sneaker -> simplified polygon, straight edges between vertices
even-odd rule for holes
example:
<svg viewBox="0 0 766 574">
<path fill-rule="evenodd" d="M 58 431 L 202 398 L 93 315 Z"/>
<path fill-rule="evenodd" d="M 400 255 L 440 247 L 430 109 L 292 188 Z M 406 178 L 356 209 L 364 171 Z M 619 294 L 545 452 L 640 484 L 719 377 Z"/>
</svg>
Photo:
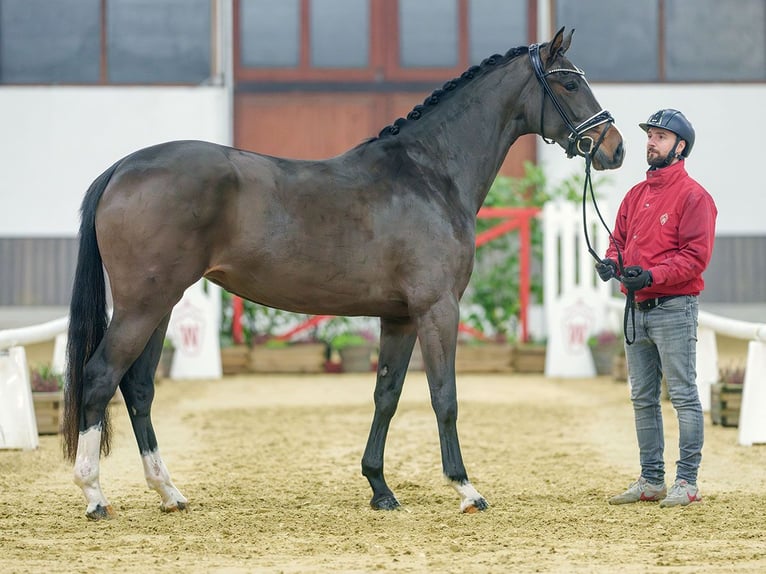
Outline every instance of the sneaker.
<svg viewBox="0 0 766 574">
<path fill-rule="evenodd" d="M 639 502 L 640 501 L 659 501 L 666 497 L 667 490 L 664 484 L 655 484 L 649 483 L 644 477 L 639 477 L 637 481 L 633 482 L 626 491 L 609 499 L 609 504 L 615 505 Z"/>
<path fill-rule="evenodd" d="M 698 487 L 694 484 L 689 483 L 685 480 L 676 480 L 669 490 L 667 497 L 660 502 L 660 507 L 665 508 L 665 507 L 684 506 L 688 505 L 693 502 L 701 501 L 702 499 Z"/>
</svg>

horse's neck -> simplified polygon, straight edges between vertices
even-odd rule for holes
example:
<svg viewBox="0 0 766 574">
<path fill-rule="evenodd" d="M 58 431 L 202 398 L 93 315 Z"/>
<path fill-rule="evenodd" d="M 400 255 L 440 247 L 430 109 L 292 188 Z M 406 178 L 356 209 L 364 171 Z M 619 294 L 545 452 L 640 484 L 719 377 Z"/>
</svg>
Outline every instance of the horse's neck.
<svg viewBox="0 0 766 574">
<path fill-rule="evenodd" d="M 405 137 L 412 137 L 426 152 L 418 154 L 417 161 L 422 162 L 429 158 L 442 177 L 446 176 L 453 182 L 462 204 L 475 212 L 480 208 L 513 142 L 521 135 L 529 131 L 524 113 L 519 113 L 524 105 L 521 95 L 526 84 L 526 72 L 512 61 L 507 69 L 494 71 L 461 88 L 461 93 L 455 93 L 454 97 L 438 104 L 443 109 L 434 109 L 432 118 L 423 118 L 422 124 L 414 125 L 410 133 L 401 133 Z M 446 115 L 448 120 L 440 119 Z"/>
</svg>

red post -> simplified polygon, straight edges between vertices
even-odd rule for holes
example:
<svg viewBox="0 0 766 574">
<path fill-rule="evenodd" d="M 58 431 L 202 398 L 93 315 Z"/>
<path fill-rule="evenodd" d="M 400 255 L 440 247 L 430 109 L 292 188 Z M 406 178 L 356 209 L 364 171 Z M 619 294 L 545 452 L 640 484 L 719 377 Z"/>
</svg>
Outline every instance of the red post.
<svg viewBox="0 0 766 574">
<path fill-rule="evenodd" d="M 242 317 L 244 309 L 243 299 L 235 295 L 232 298 L 232 339 L 235 344 L 240 344 L 244 343 L 244 339 L 242 321 Z"/>
</svg>

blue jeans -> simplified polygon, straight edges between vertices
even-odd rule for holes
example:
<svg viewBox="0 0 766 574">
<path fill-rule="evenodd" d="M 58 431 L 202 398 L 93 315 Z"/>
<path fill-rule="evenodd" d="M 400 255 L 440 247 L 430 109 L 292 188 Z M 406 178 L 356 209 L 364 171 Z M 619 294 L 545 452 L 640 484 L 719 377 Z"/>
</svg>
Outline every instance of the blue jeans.
<svg viewBox="0 0 766 574">
<path fill-rule="evenodd" d="M 677 462 L 676 479 L 696 484 L 704 437 L 704 420 L 696 382 L 696 354 L 698 301 L 696 296 L 678 296 L 648 311 L 635 310 L 636 334 L 634 343 L 626 346 L 626 352 L 637 436 L 640 453 L 641 476 L 651 483 L 659 484 L 665 482 L 663 424 L 661 408 L 661 380 L 664 373 L 671 402 L 678 416 L 679 430 L 679 458 Z"/>
</svg>

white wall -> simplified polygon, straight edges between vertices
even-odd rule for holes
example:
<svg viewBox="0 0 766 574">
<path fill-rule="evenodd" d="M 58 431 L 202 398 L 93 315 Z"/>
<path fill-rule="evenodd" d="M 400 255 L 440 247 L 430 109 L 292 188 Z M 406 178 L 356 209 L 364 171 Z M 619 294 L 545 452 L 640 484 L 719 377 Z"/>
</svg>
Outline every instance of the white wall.
<svg viewBox="0 0 766 574">
<path fill-rule="evenodd" d="M 0 87 L 0 236 L 14 237 L 76 236 L 79 226 L 79 207 L 87 187 L 99 174 L 120 158 L 142 147 L 176 139 L 198 139 L 231 145 L 230 123 L 232 114 L 226 87 L 12 87 Z"/>
<path fill-rule="evenodd" d="M 0 236 L 73 236 L 77 234 L 80 202 L 90 182 L 117 159 L 144 146 L 175 139 L 200 139 L 231 145 L 230 123 L 232 115 L 229 97 L 224 87 L 4 87 L 0 91 Z M 766 235 L 766 184 L 763 177 L 764 153 L 758 137 L 766 131 L 766 85 L 618 85 L 594 84 L 593 89 L 602 106 L 611 111 L 625 139 L 627 154 L 623 168 L 605 173 L 608 180 L 598 187 L 605 212 L 613 213 L 627 190 L 645 177 L 645 134 L 637 125 L 659 108 L 676 107 L 684 112 L 696 128 L 697 140 L 687 165 L 689 171 L 713 196 L 719 208 L 718 235 Z M 547 146 L 538 139 L 539 159 L 552 182 L 583 170 L 583 159 L 568 160 L 559 146 Z"/>
<path fill-rule="evenodd" d="M 766 179 L 763 174 L 766 163 L 766 154 L 760 141 L 766 130 L 766 84 L 669 85 L 617 85 L 593 84 L 592 88 L 601 105 L 612 113 L 625 141 L 626 157 L 623 167 L 614 171 L 593 173 L 605 174 L 608 179 L 595 189 L 604 196 L 603 204 L 611 215 L 607 221 L 612 227 L 614 212 L 628 189 L 645 178 L 647 167 L 645 156 L 646 134 L 637 126 L 660 108 L 676 108 L 683 112 L 695 128 L 696 142 L 687 163 L 687 171 L 711 193 L 718 207 L 717 235 L 766 235 Z M 546 145 L 540 140 L 538 146 L 538 157 L 552 182 L 584 170 L 584 161 L 580 158 L 568 160 L 560 146 Z"/>
</svg>

